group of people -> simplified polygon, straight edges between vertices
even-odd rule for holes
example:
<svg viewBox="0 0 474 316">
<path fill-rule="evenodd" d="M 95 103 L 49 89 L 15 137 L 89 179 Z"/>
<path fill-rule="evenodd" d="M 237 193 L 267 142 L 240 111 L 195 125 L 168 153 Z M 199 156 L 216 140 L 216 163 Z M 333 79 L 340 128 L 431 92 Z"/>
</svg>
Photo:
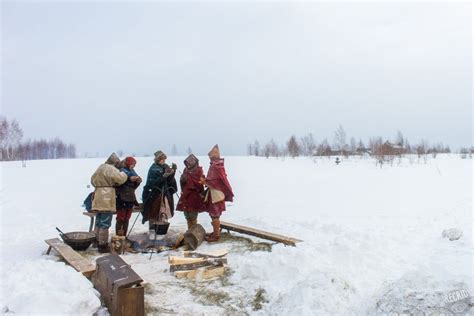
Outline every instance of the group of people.
<svg viewBox="0 0 474 316">
<path fill-rule="evenodd" d="M 91 178 L 91 182 L 95 189 L 92 204 L 92 210 L 97 213 L 95 231 L 98 251 L 102 253 L 109 251 L 109 229 L 112 223 L 113 212 L 117 213 L 115 231 L 117 236 L 127 236 L 129 221 L 134 207 L 139 205 L 134 191 L 141 185 L 142 179 L 135 171 L 136 161 L 134 157 L 127 157 L 122 161 L 114 152 L 104 164 L 100 165 Z M 206 241 L 213 242 L 220 240 L 220 217 L 226 209 L 225 201 L 233 201 L 233 192 L 225 171 L 224 160 L 220 155 L 219 146 L 215 145 L 208 154 L 210 161 L 210 166 L 206 177 L 200 164 L 198 158 L 191 153 L 184 161 L 185 167 L 179 180 L 181 188 L 181 193 L 175 209 L 183 212 L 186 219 L 188 229 L 197 224 L 199 212 L 209 212 L 213 229 L 211 233 L 206 234 Z M 176 179 L 177 164 L 172 163 L 170 167 L 166 162 L 167 157 L 165 153 L 157 150 L 154 154 L 154 162 L 149 169 L 142 196 L 143 205 L 142 214 L 142 224 L 148 221 L 149 233 L 149 238 L 153 240 L 156 236 L 158 224 L 165 223 L 174 216 L 174 196 L 178 191 Z"/>
</svg>

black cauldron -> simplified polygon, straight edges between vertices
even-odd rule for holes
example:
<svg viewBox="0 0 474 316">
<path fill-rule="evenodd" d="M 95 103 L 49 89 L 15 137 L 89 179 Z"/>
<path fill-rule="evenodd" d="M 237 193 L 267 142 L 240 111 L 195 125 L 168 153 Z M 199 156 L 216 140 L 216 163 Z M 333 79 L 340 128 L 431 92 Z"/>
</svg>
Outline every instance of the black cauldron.
<svg viewBox="0 0 474 316">
<path fill-rule="evenodd" d="M 95 234 L 90 232 L 75 232 L 63 233 L 59 228 L 55 228 L 59 231 L 60 235 L 64 242 L 75 250 L 79 250 L 80 251 L 88 249 L 89 247 L 96 238 Z"/>
</svg>

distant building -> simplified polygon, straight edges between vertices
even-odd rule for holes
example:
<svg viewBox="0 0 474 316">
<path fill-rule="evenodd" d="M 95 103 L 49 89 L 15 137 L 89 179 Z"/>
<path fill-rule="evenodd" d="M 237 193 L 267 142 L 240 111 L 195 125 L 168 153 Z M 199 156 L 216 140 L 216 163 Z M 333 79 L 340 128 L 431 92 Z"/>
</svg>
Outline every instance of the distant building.
<svg viewBox="0 0 474 316">
<path fill-rule="evenodd" d="M 381 151 L 383 154 L 384 155 L 399 156 L 405 154 L 407 151 L 405 147 L 398 144 L 394 144 L 389 142 L 390 141 L 386 141 L 382 146 Z"/>
</svg>

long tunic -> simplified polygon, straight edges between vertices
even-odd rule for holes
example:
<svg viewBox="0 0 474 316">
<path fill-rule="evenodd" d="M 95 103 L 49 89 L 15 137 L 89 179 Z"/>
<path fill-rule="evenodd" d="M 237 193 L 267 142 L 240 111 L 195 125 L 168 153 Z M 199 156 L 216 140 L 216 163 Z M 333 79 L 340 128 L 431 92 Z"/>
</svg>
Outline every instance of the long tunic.
<svg viewBox="0 0 474 316">
<path fill-rule="evenodd" d="M 207 209 L 211 217 L 217 217 L 221 216 L 222 212 L 226 210 L 225 203 L 227 201 L 232 203 L 234 195 L 232 189 L 232 188 L 228 180 L 224 165 L 224 159 L 212 159 L 210 165 L 206 179 L 206 184 L 209 189 L 206 196 Z"/>
<path fill-rule="evenodd" d="M 204 186 L 200 183 L 200 179 L 203 175 L 202 167 L 196 166 L 191 169 L 185 168 L 182 175 L 180 179 L 180 183 L 182 192 L 176 208 L 177 210 L 187 212 L 201 212 L 206 210 L 206 206 L 204 202 Z"/>
<path fill-rule="evenodd" d="M 151 219 L 159 221 L 160 209 L 164 201 L 165 205 L 169 205 L 171 217 L 174 215 L 174 203 L 173 194 L 177 192 L 177 184 L 174 177 L 174 173 L 167 177 L 165 177 L 165 171 L 170 167 L 166 164 L 161 165 L 153 163 L 150 168 L 147 177 L 147 181 L 142 194 L 143 205 L 142 216 L 143 214 L 142 224 Z"/>
</svg>

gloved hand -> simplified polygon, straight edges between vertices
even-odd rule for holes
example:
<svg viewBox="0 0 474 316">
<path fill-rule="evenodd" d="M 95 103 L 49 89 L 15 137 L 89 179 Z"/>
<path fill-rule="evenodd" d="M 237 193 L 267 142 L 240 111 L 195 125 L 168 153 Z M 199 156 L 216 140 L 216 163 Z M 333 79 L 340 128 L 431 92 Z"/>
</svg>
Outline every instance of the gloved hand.
<svg viewBox="0 0 474 316">
<path fill-rule="evenodd" d="M 165 170 L 165 174 L 164 172 L 163 177 L 165 177 L 165 178 L 170 176 L 174 174 L 175 170 L 171 168 L 168 168 Z"/>
<path fill-rule="evenodd" d="M 171 168 L 176 171 L 177 169 L 177 165 L 174 163 L 173 162 Z"/>
</svg>

